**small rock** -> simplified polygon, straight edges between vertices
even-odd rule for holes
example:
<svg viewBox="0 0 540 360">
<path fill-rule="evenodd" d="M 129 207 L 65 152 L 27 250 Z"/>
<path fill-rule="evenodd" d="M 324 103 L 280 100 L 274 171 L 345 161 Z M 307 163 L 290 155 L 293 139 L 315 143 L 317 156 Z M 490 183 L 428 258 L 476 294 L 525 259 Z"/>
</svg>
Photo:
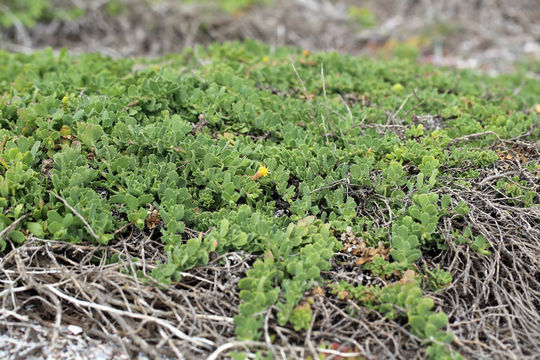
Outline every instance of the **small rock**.
<svg viewBox="0 0 540 360">
<path fill-rule="evenodd" d="M 69 325 L 67 328 L 69 332 L 70 332 L 75 335 L 77 335 L 83 332 L 83 329 L 81 327 L 74 325 Z"/>
</svg>

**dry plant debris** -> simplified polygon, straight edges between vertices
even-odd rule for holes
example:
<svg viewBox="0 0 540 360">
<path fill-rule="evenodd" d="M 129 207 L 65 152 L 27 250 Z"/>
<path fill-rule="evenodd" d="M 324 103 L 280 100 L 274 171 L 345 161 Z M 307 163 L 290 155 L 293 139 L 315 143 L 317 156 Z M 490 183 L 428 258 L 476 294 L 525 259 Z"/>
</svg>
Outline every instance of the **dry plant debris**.
<svg viewBox="0 0 540 360">
<path fill-rule="evenodd" d="M 360 237 L 355 236 L 352 232 L 352 227 L 347 227 L 345 232 L 341 234 L 340 239 L 342 240 L 345 252 L 353 255 L 357 257 L 356 265 L 362 265 L 373 260 L 377 254 L 379 256 L 387 260 L 390 250 L 389 248 L 385 248 L 382 242 L 378 242 L 378 246 L 376 248 L 368 246 L 365 241 Z"/>
</svg>

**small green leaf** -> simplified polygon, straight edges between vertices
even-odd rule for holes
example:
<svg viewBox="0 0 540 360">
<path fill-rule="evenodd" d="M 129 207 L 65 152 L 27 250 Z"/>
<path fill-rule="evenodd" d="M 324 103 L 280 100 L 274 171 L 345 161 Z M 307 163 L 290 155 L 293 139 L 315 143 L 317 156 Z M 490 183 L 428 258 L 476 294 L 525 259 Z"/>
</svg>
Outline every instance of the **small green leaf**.
<svg viewBox="0 0 540 360">
<path fill-rule="evenodd" d="M 137 86 L 133 85 L 130 85 L 128 88 L 128 96 L 130 97 L 134 97 L 138 94 L 138 90 Z"/>
<path fill-rule="evenodd" d="M 308 279 L 318 279 L 320 276 L 320 270 L 318 267 L 314 266 L 311 266 L 307 272 L 307 275 Z"/>
<path fill-rule="evenodd" d="M 41 237 L 44 235 L 42 226 L 40 223 L 34 222 L 30 222 L 26 224 L 27 228 L 33 235 L 37 237 Z"/>
<path fill-rule="evenodd" d="M 439 329 L 447 325 L 448 321 L 448 317 L 445 313 L 439 312 L 434 314 L 429 315 L 428 320 L 428 322 L 432 324 L 438 329 Z"/>
<path fill-rule="evenodd" d="M 130 194 L 126 194 L 124 198 L 124 200 L 128 208 L 129 211 L 134 210 L 138 208 L 138 201 L 136 197 Z"/>
<path fill-rule="evenodd" d="M 189 256 L 191 256 L 195 255 L 198 251 L 200 247 L 201 243 L 199 239 L 197 238 L 193 238 L 189 240 L 188 241 L 186 245 L 186 251 Z"/>
<path fill-rule="evenodd" d="M 25 242 L 26 238 L 23 233 L 17 230 L 10 232 L 9 235 L 8 235 L 10 239 L 18 245 L 22 245 Z"/>
<path fill-rule="evenodd" d="M 412 316 L 410 316 L 408 321 L 412 329 L 413 334 L 415 334 L 419 336 L 423 336 L 424 334 L 424 330 L 426 325 L 426 321 L 423 317 L 416 315 Z"/>
<path fill-rule="evenodd" d="M 468 214 L 470 210 L 470 209 L 467 205 L 462 199 L 458 204 L 458 206 L 454 209 L 456 213 L 461 215 L 464 216 Z"/>
<path fill-rule="evenodd" d="M 362 178 L 362 169 L 359 165 L 355 164 L 353 164 L 350 168 L 350 172 L 353 179 L 358 180 Z"/>
<path fill-rule="evenodd" d="M 450 196 L 448 195 L 444 195 L 441 199 L 441 208 L 446 209 L 447 209 L 449 205 L 450 205 L 452 200 Z"/>
<path fill-rule="evenodd" d="M 428 339 L 435 339 L 435 338 L 439 332 L 437 327 L 433 325 L 434 324 L 428 322 L 428 323 L 425 324 L 425 327 L 423 336 Z"/>
<path fill-rule="evenodd" d="M 474 237 L 474 239 L 471 243 L 470 247 L 477 252 L 482 255 L 486 256 L 491 254 L 491 252 L 487 249 L 489 249 L 491 245 L 489 243 L 486 238 L 481 235 L 479 235 Z"/>
<path fill-rule="evenodd" d="M 138 206 L 142 206 L 146 205 L 154 200 L 154 196 L 151 194 L 144 194 L 140 196 L 137 198 Z"/>
<path fill-rule="evenodd" d="M 219 232 L 219 236 L 223 239 L 226 235 L 229 229 L 229 222 L 227 219 L 223 219 L 220 221 Z"/>
</svg>

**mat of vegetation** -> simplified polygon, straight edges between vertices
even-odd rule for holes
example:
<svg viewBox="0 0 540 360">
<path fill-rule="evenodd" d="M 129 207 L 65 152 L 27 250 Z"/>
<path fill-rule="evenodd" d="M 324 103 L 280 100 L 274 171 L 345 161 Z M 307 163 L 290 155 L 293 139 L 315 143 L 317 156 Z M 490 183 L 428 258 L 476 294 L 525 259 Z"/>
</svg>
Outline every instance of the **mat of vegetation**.
<svg viewBox="0 0 540 360">
<path fill-rule="evenodd" d="M 519 74 L 493 78 L 441 68 L 423 67 L 404 61 L 382 62 L 331 53 L 318 54 L 245 42 L 198 48 L 153 60 L 135 59 L 114 60 L 98 55 L 71 56 L 64 50 L 55 57 L 51 50 L 28 55 L 0 53 L 0 279 L 2 283 L 0 329 L 16 337 L 26 333 L 26 340 L 9 345 L 20 354 L 42 351 L 68 335 L 65 325 L 80 325 L 85 335 L 115 341 L 124 352 L 176 357 L 293 358 L 532 358 L 540 352 L 539 278 L 540 224 L 539 81 Z"/>
</svg>

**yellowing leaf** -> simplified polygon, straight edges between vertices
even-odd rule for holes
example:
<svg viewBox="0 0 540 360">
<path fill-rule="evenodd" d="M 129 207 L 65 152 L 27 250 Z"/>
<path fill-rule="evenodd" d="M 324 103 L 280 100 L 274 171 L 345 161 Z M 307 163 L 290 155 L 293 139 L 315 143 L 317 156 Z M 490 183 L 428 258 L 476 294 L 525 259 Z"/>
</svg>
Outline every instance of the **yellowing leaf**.
<svg viewBox="0 0 540 360">
<path fill-rule="evenodd" d="M 63 125 L 59 131 L 59 132 L 62 137 L 66 137 L 70 135 L 71 135 L 71 130 L 67 125 Z"/>
</svg>

